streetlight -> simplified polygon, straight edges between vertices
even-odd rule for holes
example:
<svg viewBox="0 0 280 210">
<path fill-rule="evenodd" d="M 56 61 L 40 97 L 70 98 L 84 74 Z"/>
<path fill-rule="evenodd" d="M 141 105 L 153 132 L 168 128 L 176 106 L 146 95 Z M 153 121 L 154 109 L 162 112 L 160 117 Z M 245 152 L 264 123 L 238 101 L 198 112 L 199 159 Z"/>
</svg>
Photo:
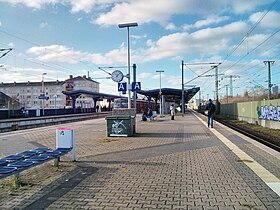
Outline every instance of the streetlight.
<svg viewBox="0 0 280 210">
<path fill-rule="evenodd" d="M 165 72 L 162 70 L 158 70 L 160 71 L 155 71 L 158 72 L 160 75 L 160 89 L 159 93 L 160 97 L 160 117 L 162 114 L 162 98 L 161 85 L 161 73 Z"/>
<path fill-rule="evenodd" d="M 127 76 L 128 80 L 128 108 L 131 108 L 131 98 L 130 81 L 130 45 L 129 32 L 129 28 L 132 27 L 137 27 L 138 25 L 138 23 L 134 22 L 136 23 L 129 23 L 119 24 L 118 27 L 121 28 L 127 28 L 128 35 L 128 39 L 127 43 L 128 41 L 127 47 L 128 45 L 128 72 Z"/>
<path fill-rule="evenodd" d="M 43 98 L 42 105 L 42 114 L 44 117 L 44 104 L 45 96 L 44 81 L 44 75 L 48 74 L 46 73 L 42 73 L 42 94 Z"/>
<path fill-rule="evenodd" d="M 54 99 L 55 99 L 54 103 L 56 103 L 54 104 L 55 110 L 55 115 L 57 115 L 57 102 L 56 104 L 57 101 L 57 95 L 54 95 Z"/>
</svg>

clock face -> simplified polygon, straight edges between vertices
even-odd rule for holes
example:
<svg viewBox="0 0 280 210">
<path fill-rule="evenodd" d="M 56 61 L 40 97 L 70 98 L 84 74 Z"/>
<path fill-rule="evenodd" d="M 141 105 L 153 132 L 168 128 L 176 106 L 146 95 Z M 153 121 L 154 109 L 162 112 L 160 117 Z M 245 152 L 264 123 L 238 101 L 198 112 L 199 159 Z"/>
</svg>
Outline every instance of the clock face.
<svg viewBox="0 0 280 210">
<path fill-rule="evenodd" d="M 119 82 L 123 80 L 123 73 L 121 71 L 117 70 L 116 70 L 112 72 L 111 77 L 114 82 Z"/>
</svg>

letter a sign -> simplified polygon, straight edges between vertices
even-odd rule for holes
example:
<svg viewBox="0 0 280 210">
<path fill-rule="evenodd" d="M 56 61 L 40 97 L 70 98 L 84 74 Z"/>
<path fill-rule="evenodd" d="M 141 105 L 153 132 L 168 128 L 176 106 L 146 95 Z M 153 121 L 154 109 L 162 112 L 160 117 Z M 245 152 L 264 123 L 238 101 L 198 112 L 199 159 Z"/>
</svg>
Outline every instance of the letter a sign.
<svg viewBox="0 0 280 210">
<path fill-rule="evenodd" d="M 132 91 L 136 91 L 137 92 L 139 90 L 141 90 L 141 82 L 132 82 Z"/>
<path fill-rule="evenodd" d="M 118 91 L 126 92 L 127 90 L 127 83 L 118 83 Z"/>
</svg>

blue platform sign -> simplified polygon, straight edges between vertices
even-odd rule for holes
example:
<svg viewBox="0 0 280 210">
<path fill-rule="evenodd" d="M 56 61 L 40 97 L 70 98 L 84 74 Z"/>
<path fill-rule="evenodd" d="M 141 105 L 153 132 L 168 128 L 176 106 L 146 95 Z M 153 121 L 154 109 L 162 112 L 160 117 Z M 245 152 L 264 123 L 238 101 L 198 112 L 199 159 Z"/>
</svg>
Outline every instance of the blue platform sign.
<svg viewBox="0 0 280 210">
<path fill-rule="evenodd" d="M 50 100 L 49 99 L 49 98 L 50 97 L 41 95 L 37 98 L 40 99 Z"/>
<path fill-rule="evenodd" d="M 127 83 L 118 83 L 118 91 L 126 92 L 127 90 Z"/>
<path fill-rule="evenodd" d="M 141 90 L 141 82 L 132 82 L 132 91 L 136 91 L 137 92 L 139 90 Z"/>
</svg>

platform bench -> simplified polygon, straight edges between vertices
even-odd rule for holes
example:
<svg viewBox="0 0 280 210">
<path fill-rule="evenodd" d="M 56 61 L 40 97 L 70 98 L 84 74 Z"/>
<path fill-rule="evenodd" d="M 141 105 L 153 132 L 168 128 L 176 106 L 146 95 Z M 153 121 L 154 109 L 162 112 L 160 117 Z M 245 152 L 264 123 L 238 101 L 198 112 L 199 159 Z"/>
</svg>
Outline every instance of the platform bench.
<svg viewBox="0 0 280 210">
<path fill-rule="evenodd" d="M 57 166 L 61 156 L 62 156 L 68 153 L 73 149 L 71 148 L 60 148 L 53 150 L 52 150 L 48 148 L 38 148 L 36 149 L 30 150 L 0 158 L 0 179 L 3 178 L 13 175 L 14 175 L 14 184 L 16 188 L 18 188 L 20 183 L 19 178 L 20 172 L 31 168 L 38 165 L 46 162 L 50 160 L 54 160 L 54 165 Z"/>
</svg>

